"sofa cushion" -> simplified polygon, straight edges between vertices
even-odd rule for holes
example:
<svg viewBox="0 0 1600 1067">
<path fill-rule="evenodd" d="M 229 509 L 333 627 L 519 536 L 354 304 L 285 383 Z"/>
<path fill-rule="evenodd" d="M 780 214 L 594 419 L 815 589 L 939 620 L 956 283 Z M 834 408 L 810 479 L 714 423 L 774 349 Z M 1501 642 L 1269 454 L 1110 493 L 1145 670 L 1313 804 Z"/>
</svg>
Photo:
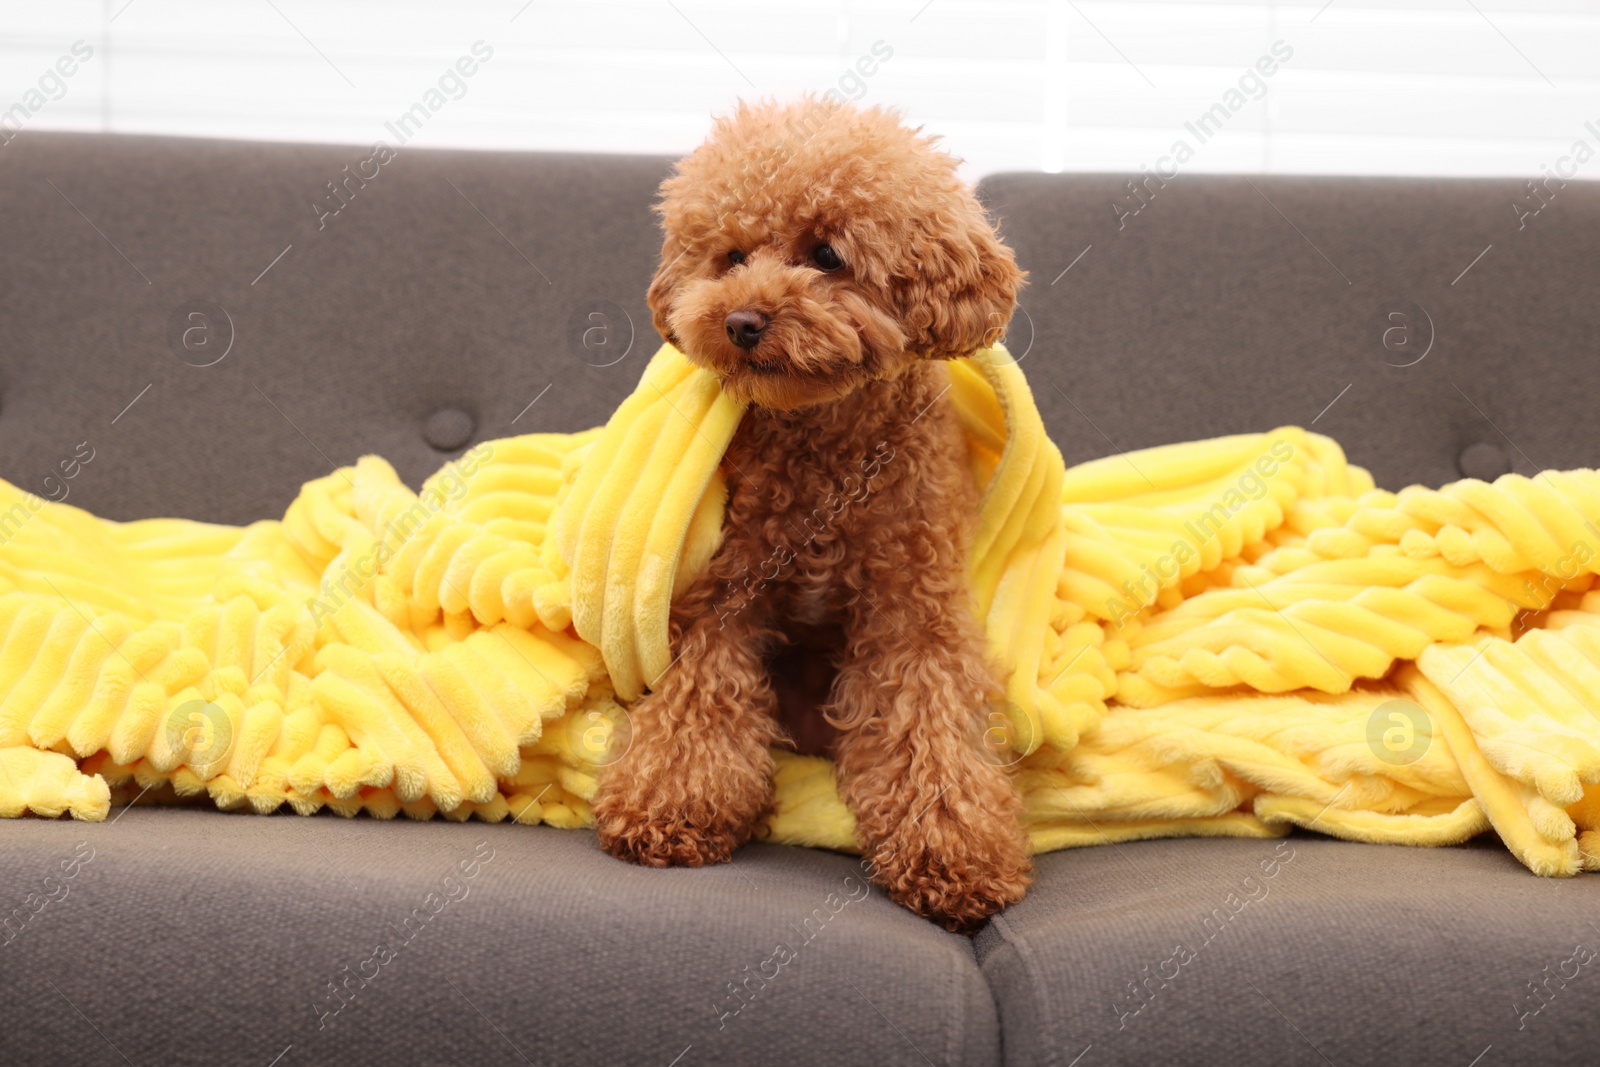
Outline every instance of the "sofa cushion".
<svg viewBox="0 0 1600 1067">
<path fill-rule="evenodd" d="M 7 220 L 0 255 L 0 453 L 10 458 L 1 476 L 26 489 L 116 519 L 169 515 L 236 524 L 280 516 L 303 482 L 372 452 L 386 457 L 412 487 L 473 442 L 538 430 L 577 431 L 606 421 L 659 345 L 643 298 L 661 246 L 651 202 L 670 161 L 657 157 L 454 152 L 401 148 L 386 160 L 369 148 L 246 143 L 153 137 L 24 133 L 5 147 L 0 212 Z M 55 467 L 91 450 L 94 457 L 68 482 Z"/>
<path fill-rule="evenodd" d="M 1535 197 L 1523 180 L 1180 176 L 1165 183 L 1151 176 L 1135 195 L 1126 176 L 1015 174 L 987 178 L 979 189 L 1031 277 L 1008 333 L 1049 429 L 1069 463 L 1148 446 L 1295 424 L 1329 434 L 1385 488 L 1553 468 L 1596 465 L 1594 435 L 1581 432 L 1600 387 L 1600 303 L 1592 298 L 1594 264 L 1600 255 L 1600 182 L 1552 183 Z"/>
<path fill-rule="evenodd" d="M 601 853 L 592 834 L 541 827 L 264 816 L 139 807 L 103 824 L 8 821 L 1 836 L 0 1025 L 7 1063 L 28 1064 L 182 1064 L 644 1063 L 659 1064 L 979 1064 L 999 1062 L 995 1008 L 967 939 L 946 933 L 864 887 L 855 858 L 817 851 L 757 844 L 742 851 L 733 866 L 646 871 Z"/>
<path fill-rule="evenodd" d="M 1309 1064 L 1586 1064 L 1594 1062 L 1593 990 L 1600 986 L 1600 882 L 1533 878 L 1493 839 L 1437 850 L 1352 844 L 1300 833 L 1281 840 L 1192 840 L 1147 842 L 1069 851 L 1040 857 L 1037 883 L 1025 900 L 994 919 L 974 942 L 1000 1011 L 1007 1064 L 1099 1067 L 1177 1063 Z"/>
</svg>

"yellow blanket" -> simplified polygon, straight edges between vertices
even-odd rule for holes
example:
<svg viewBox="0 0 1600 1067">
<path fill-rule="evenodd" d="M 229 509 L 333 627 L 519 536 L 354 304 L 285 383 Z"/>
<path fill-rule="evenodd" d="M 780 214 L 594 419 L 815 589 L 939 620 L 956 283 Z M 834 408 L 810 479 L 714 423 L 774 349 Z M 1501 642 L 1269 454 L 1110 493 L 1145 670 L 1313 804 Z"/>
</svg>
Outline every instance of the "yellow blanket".
<svg viewBox="0 0 1600 1067">
<path fill-rule="evenodd" d="M 1588 470 L 1384 492 L 1329 439 L 1294 427 L 1119 455 L 1066 469 L 1010 356 L 999 346 L 950 365 L 950 387 L 982 493 L 969 571 L 974 604 L 1009 683 L 986 736 L 1013 766 L 1037 850 L 1167 835 L 1276 836 L 1296 824 L 1349 839 L 1421 845 L 1455 844 L 1492 826 L 1527 867 L 1552 876 L 1600 866 L 1600 568 L 1600 475 Z M 586 826 L 597 772 L 628 741 L 626 704 L 669 667 L 668 606 L 715 552 L 727 493 L 717 467 L 743 409 L 669 346 L 604 428 L 571 435 L 535 434 L 482 443 L 413 492 L 376 456 L 307 483 L 282 519 L 233 528 L 163 518 L 120 524 L 0 486 L 0 813 L 104 819 L 113 800 L 209 795 L 219 808 L 486 819 Z M 774 805 L 761 831 L 772 840 L 853 850 L 853 826 L 826 761 L 778 753 Z"/>
</svg>

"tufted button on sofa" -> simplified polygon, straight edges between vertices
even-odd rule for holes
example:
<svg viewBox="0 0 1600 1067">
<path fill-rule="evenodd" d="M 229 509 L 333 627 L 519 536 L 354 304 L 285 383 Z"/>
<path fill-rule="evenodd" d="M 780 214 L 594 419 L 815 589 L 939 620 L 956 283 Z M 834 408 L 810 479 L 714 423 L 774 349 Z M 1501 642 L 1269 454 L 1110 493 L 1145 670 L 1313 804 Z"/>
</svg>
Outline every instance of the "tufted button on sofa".
<svg viewBox="0 0 1600 1067">
<path fill-rule="evenodd" d="M 423 426 L 423 436 L 429 445 L 439 452 L 450 453 L 464 448 L 472 439 L 476 426 L 475 419 L 467 412 L 457 407 L 446 407 L 433 412 Z"/>
<path fill-rule="evenodd" d="M 1490 482 L 1513 469 L 1512 463 L 1504 448 L 1489 442 L 1474 442 L 1463 449 L 1458 460 L 1458 468 L 1463 476 Z"/>
<path fill-rule="evenodd" d="M 1355 845 L 1300 832 L 1283 841 L 1159 840 L 1044 855 L 1032 894 L 968 940 L 919 920 L 874 891 L 833 910 L 824 903 L 860 871 L 853 856 L 756 844 L 716 869 L 644 871 L 606 857 L 588 832 L 512 826 L 238 815 L 140 805 L 102 823 L 0 821 L 0 1060 L 8 1064 L 423 1063 L 890 1064 L 1591 1064 L 1600 1033 L 1581 947 L 1600 948 L 1600 889 L 1592 879 L 1538 880 L 1492 842 L 1435 851 Z M 85 443 L 94 453 L 70 483 L 70 502 L 116 520 L 165 514 L 236 524 L 280 515 L 302 482 L 372 452 L 386 456 L 412 486 L 473 440 L 598 425 L 630 391 L 657 341 L 643 298 L 661 244 L 650 202 L 670 163 L 660 158 L 429 152 L 406 148 L 335 215 L 314 206 L 359 148 L 25 132 L 0 150 L 0 476 L 36 492 Z M 1522 229 L 1510 210 L 1522 182 L 1185 176 L 1132 189 L 1126 176 L 1014 174 L 986 179 L 980 190 L 1032 278 L 1007 339 L 1069 464 L 1128 449 L 1295 423 L 1332 435 L 1385 486 L 1595 464 L 1594 397 L 1600 394 L 1600 188 L 1576 183 Z M 466 892 L 435 911 L 424 902 L 466 863 Z M 25 904 L 66 862 L 75 873 L 41 910 Z M 794 953 L 783 967 L 764 966 L 780 943 Z"/>
</svg>

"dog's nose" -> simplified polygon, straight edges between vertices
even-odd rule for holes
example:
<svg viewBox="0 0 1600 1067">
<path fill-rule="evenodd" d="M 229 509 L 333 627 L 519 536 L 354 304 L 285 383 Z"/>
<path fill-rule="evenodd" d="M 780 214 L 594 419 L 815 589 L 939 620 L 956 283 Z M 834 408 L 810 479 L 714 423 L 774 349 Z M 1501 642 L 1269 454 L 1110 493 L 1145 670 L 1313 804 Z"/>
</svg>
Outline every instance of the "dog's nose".
<svg viewBox="0 0 1600 1067">
<path fill-rule="evenodd" d="M 755 347 L 769 323 L 769 317 L 759 311 L 747 310 L 738 310 L 727 315 L 725 319 L 725 328 L 729 340 L 738 347 L 748 350 Z"/>
</svg>

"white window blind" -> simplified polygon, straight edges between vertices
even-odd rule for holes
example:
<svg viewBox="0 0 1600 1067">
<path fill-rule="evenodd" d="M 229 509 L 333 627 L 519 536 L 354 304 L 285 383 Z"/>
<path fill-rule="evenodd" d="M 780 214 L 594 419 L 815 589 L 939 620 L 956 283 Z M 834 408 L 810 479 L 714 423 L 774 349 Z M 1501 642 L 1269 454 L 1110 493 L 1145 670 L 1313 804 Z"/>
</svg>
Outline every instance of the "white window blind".
<svg viewBox="0 0 1600 1067">
<path fill-rule="evenodd" d="M 382 0 L 0 0 L 0 143 L 21 129 L 69 129 L 259 139 L 393 144 L 399 117 L 417 115 L 404 132 L 420 146 L 682 153 L 703 138 L 712 115 L 740 98 L 827 91 L 900 108 L 966 158 L 969 176 L 1014 169 L 1137 172 L 1143 167 L 1217 172 L 1541 175 L 1584 140 L 1600 151 L 1600 4 L 1590 0 L 1354 0 L 1215 3 L 1179 0 L 617 0 L 590 3 Z M 1598 161 L 1578 168 L 1580 178 L 1600 175 Z"/>
</svg>

